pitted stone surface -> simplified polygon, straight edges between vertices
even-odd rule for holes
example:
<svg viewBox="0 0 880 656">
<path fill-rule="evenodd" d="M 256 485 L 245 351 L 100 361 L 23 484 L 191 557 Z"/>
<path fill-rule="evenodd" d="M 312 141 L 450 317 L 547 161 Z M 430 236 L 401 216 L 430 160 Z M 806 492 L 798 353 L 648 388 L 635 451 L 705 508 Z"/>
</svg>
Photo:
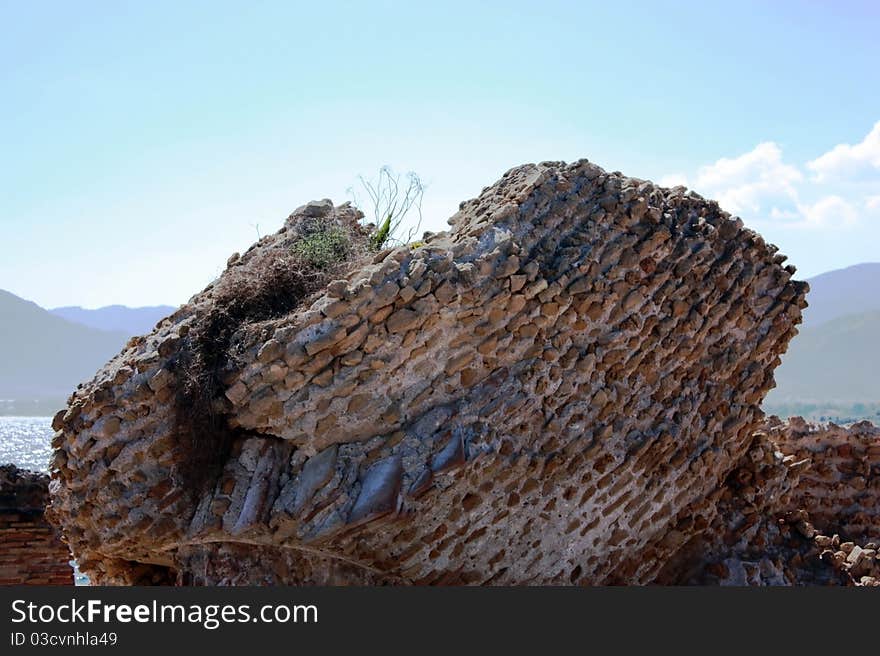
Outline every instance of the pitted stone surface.
<svg viewBox="0 0 880 656">
<path fill-rule="evenodd" d="M 69 408 L 56 418 L 54 513 L 83 569 L 98 582 L 131 582 L 130 568 L 153 565 L 186 582 L 323 582 L 356 581 L 442 584 L 649 583 L 690 537 L 716 521 L 718 492 L 749 449 L 762 416 L 757 406 L 773 384 L 773 370 L 797 329 L 807 289 L 776 249 L 711 202 L 681 188 L 665 189 L 583 162 L 518 166 L 451 217 L 451 231 L 430 236 L 423 245 L 385 250 L 283 315 L 256 322 L 242 321 L 230 342 L 215 412 L 235 436 L 219 477 L 193 490 L 172 475 L 186 457 L 174 400 L 180 377 L 175 360 L 201 310 L 213 303 L 211 286 L 146 337 L 134 341 L 71 398 Z M 352 209 L 319 203 L 300 208 L 282 232 L 267 238 L 229 266 L 246 268 L 284 254 L 300 219 L 351 220 Z"/>
</svg>

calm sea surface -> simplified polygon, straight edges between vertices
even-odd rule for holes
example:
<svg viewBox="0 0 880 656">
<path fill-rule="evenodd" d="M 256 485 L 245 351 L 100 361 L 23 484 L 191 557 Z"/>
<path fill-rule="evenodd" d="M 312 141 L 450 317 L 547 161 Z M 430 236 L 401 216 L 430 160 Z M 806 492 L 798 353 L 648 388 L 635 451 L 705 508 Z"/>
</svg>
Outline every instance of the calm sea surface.
<svg viewBox="0 0 880 656">
<path fill-rule="evenodd" d="M 51 427 L 52 417 L 0 417 L 0 464 L 12 463 L 22 468 L 36 471 L 47 472 L 51 449 L 51 440 L 54 433 Z M 75 579 L 77 585 L 88 585 L 88 579 L 75 568 Z"/>
<path fill-rule="evenodd" d="M 36 471 L 47 472 L 51 448 L 50 443 L 54 432 L 51 427 L 52 417 L 0 417 L 0 464 L 12 463 L 20 467 Z"/>
</svg>

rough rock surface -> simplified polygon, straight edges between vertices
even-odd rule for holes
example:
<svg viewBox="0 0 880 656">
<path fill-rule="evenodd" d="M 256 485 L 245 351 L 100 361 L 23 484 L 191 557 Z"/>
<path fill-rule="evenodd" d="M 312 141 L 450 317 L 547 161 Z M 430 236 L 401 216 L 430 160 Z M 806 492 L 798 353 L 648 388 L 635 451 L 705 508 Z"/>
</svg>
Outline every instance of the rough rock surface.
<svg viewBox="0 0 880 656">
<path fill-rule="evenodd" d="M 0 585 L 74 585 L 73 570 L 70 564 L 71 555 L 67 547 L 61 540 L 57 530 L 45 519 L 44 512 L 49 501 L 48 485 L 50 481 L 46 475 L 20 469 L 13 464 L 0 466 Z"/>
<path fill-rule="evenodd" d="M 56 421 L 53 512 L 83 569 L 95 582 L 528 584 L 649 583 L 695 537 L 719 522 L 719 500 L 757 438 L 761 401 L 800 318 L 807 289 L 772 246 L 712 202 L 682 188 L 664 189 L 581 161 L 522 166 L 510 171 L 450 219 L 451 231 L 429 236 L 421 246 L 384 251 L 276 316 L 241 317 L 217 362 L 223 363 L 210 411 L 219 436 L 192 440 L 181 399 L 188 345 L 225 278 L 286 255 L 303 221 L 351 222 L 353 209 L 313 202 L 294 213 L 280 233 L 263 239 L 241 258 L 232 258 L 225 275 L 145 337 L 134 341 L 74 395 Z M 185 465 L 206 452 L 218 457 L 220 469 L 201 479 L 186 473 Z"/>
</svg>

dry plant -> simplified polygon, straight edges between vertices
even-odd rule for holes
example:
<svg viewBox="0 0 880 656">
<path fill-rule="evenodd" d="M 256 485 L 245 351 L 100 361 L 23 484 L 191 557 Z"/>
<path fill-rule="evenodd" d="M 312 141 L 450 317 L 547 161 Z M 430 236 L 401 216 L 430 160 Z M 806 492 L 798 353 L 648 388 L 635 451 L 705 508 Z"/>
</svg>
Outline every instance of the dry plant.
<svg viewBox="0 0 880 656">
<path fill-rule="evenodd" d="M 376 180 L 368 180 L 359 175 L 359 180 L 369 199 L 369 208 L 362 205 L 353 189 L 348 189 L 355 205 L 361 208 L 364 213 L 371 215 L 376 227 L 370 241 L 371 248 L 379 250 L 389 243 L 401 245 L 410 244 L 419 231 L 422 219 L 421 207 L 424 194 L 424 186 L 416 172 L 409 172 L 404 177 L 394 173 L 389 166 L 382 166 Z M 412 212 L 417 213 L 417 221 L 403 232 L 405 219 Z"/>
<path fill-rule="evenodd" d="M 178 379 L 176 405 L 179 444 L 186 455 L 175 468 L 175 477 L 195 490 L 201 490 L 219 475 L 237 433 L 229 426 L 223 394 L 226 387 L 224 379 L 234 361 L 236 348 L 232 344 L 234 333 L 243 326 L 282 316 L 296 308 L 335 276 L 343 275 L 367 251 L 366 236 L 359 225 L 348 226 L 319 219 L 301 219 L 295 228 L 296 238 L 287 250 L 268 248 L 254 252 L 247 267 L 233 267 L 215 282 L 210 304 L 200 309 L 198 318 L 183 340 L 174 366 Z"/>
</svg>

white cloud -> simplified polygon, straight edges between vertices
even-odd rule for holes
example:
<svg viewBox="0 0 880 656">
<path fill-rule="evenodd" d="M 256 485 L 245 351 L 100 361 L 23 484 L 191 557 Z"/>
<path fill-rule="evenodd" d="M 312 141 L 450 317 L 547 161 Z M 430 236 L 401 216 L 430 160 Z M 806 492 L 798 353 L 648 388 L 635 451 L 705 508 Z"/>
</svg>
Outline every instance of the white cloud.
<svg viewBox="0 0 880 656">
<path fill-rule="evenodd" d="M 724 209 L 755 225 L 774 225 L 788 228 L 835 229 L 853 226 L 866 217 L 880 217 L 880 195 L 868 195 L 880 189 L 880 121 L 862 141 L 855 145 L 841 144 L 817 158 L 799 166 L 785 161 L 781 147 L 773 141 L 765 141 L 746 153 L 733 157 L 723 157 L 711 164 L 702 167 L 691 177 L 683 173 L 675 173 L 659 179 L 661 185 L 687 184 L 690 179 L 694 190 L 707 197 L 716 199 Z M 815 174 L 808 182 L 805 174 L 808 169 Z M 876 179 L 871 179 L 875 168 L 878 174 Z"/>
<path fill-rule="evenodd" d="M 713 164 L 700 168 L 693 187 L 700 193 L 716 198 L 725 209 L 733 213 L 755 214 L 765 210 L 778 216 L 792 212 L 798 200 L 796 185 L 803 180 L 803 174 L 795 167 L 783 162 L 781 149 L 775 142 L 763 142 L 749 152 L 734 158 L 721 158 Z"/>
<path fill-rule="evenodd" d="M 825 227 L 846 226 L 854 225 L 858 220 L 859 214 L 856 208 L 849 202 L 837 195 L 825 196 L 813 204 L 807 204 L 799 206 L 802 215 L 807 225 L 821 228 Z"/>
<path fill-rule="evenodd" d="M 880 173 L 880 120 L 873 127 L 873 128 L 861 142 L 855 145 L 845 144 L 838 144 L 834 148 L 806 164 L 807 168 L 814 172 L 816 181 L 823 181 L 835 179 L 841 179 L 875 171 Z"/>
<path fill-rule="evenodd" d="M 779 146 L 773 142 L 765 142 L 758 145 L 751 151 L 735 158 L 721 158 L 713 164 L 701 168 L 697 179 L 698 183 L 711 187 L 748 184 L 758 179 L 765 180 L 778 177 L 783 182 L 799 181 L 803 176 L 797 169 L 782 162 L 782 152 Z"/>
<path fill-rule="evenodd" d="M 686 186 L 688 185 L 688 180 L 686 175 L 682 173 L 673 173 L 662 176 L 658 179 L 657 184 L 663 187 L 669 188 L 681 185 Z"/>
<path fill-rule="evenodd" d="M 776 207 L 773 207 L 770 212 L 770 218 L 779 221 L 796 221 L 800 219 L 800 215 L 798 211 L 794 210 L 782 210 Z"/>
</svg>

